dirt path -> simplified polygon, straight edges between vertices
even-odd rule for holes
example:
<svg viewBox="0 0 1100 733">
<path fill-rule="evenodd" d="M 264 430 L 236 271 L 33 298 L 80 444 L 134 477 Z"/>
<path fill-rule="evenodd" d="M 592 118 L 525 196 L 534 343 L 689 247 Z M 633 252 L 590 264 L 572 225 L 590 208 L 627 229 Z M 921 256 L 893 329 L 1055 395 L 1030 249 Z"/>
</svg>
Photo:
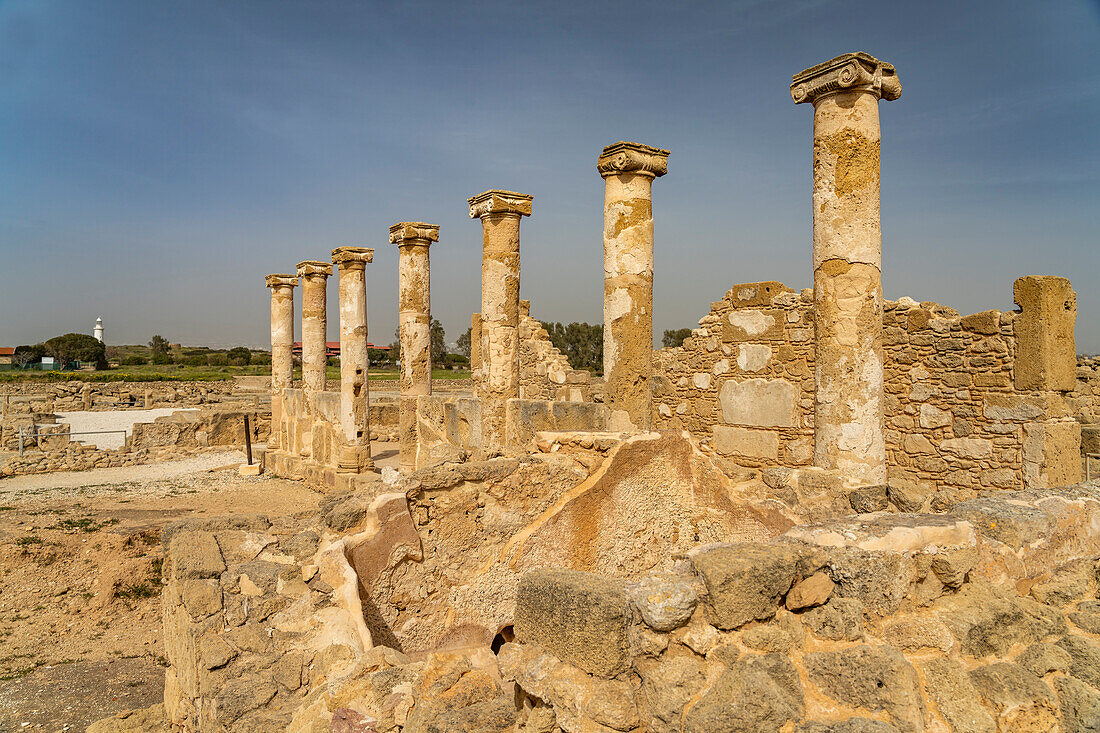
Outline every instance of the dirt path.
<svg viewBox="0 0 1100 733">
<path fill-rule="evenodd" d="M 161 559 L 160 530 L 167 523 L 181 518 L 262 512 L 276 525 L 289 525 L 291 515 L 315 511 L 320 495 L 301 482 L 263 477 L 239 477 L 234 469 L 244 458 L 236 451 L 144 466 L 0 479 L 0 731 L 82 731 L 90 722 L 125 709 L 148 706 L 159 701 L 163 693 L 163 655 L 159 603 Z"/>
</svg>

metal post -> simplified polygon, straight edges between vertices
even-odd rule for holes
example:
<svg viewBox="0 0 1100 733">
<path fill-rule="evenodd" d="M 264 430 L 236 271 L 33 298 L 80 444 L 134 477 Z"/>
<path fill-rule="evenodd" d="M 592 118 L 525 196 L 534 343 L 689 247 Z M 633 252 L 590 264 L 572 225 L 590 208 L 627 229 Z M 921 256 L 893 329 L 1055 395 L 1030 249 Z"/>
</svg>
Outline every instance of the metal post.
<svg viewBox="0 0 1100 733">
<path fill-rule="evenodd" d="M 19 429 L 18 448 L 19 456 L 23 455 L 24 448 L 23 429 L 21 426 Z"/>
<path fill-rule="evenodd" d="M 244 433 L 246 453 L 247 463 L 248 465 L 252 465 L 252 453 L 249 421 L 249 417 L 246 413 L 244 416 Z"/>
</svg>

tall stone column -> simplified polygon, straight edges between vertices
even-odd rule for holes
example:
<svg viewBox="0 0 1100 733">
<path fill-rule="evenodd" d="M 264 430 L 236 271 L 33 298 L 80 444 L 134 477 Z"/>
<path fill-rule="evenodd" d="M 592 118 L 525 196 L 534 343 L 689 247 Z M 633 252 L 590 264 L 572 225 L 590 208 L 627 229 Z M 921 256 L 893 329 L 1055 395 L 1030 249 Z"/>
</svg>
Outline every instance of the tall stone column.
<svg viewBox="0 0 1100 733">
<path fill-rule="evenodd" d="M 481 219 L 483 230 L 482 301 L 479 360 L 481 377 L 476 383 L 482 411 L 482 436 L 487 446 L 501 446 L 504 442 L 507 399 L 519 397 L 519 299 L 520 277 L 520 222 L 522 216 L 531 216 L 533 196 L 502 190 L 490 190 L 468 199 L 470 217 Z"/>
<path fill-rule="evenodd" d="M 651 390 L 653 338 L 652 310 L 653 256 L 653 229 L 651 188 L 653 179 L 666 174 L 669 151 L 636 143 L 618 142 L 604 148 L 596 167 L 605 181 L 604 234 L 604 373 L 612 424 L 617 427 L 649 430 L 652 426 L 652 394 Z"/>
<path fill-rule="evenodd" d="M 302 280 L 302 357 L 303 389 L 307 394 L 318 391 L 324 391 L 326 384 L 327 342 L 327 279 L 332 273 L 332 267 L 329 263 L 321 261 L 302 261 L 297 266 L 297 274 Z"/>
<path fill-rule="evenodd" d="M 338 470 L 355 474 L 373 467 L 370 444 L 368 370 L 369 372 L 366 294 L 366 265 L 373 260 L 373 249 L 356 247 L 340 247 L 332 250 L 332 263 L 338 267 L 338 283 L 340 314 L 340 359 L 341 399 L 340 420 L 346 443 L 338 458 Z"/>
<path fill-rule="evenodd" d="M 431 394 L 430 314 L 430 282 L 429 249 L 432 242 L 438 241 L 439 226 L 418 222 L 401 222 L 389 228 L 390 242 L 399 248 L 398 276 L 399 280 L 399 336 L 401 355 L 399 430 L 400 450 L 400 468 L 403 473 L 415 470 L 418 445 L 416 426 L 416 405 L 418 396 Z"/>
<path fill-rule="evenodd" d="M 790 91 L 795 103 L 809 102 L 814 105 L 813 178 L 813 241 L 815 344 L 814 456 L 816 466 L 838 470 L 844 475 L 868 485 L 886 483 L 887 475 L 884 435 L 880 199 L 880 136 L 878 100 L 895 100 L 901 95 L 901 86 L 893 66 L 863 53 L 848 53 L 794 75 Z"/>
<path fill-rule="evenodd" d="M 292 386 L 294 327 L 294 305 L 293 290 L 299 281 L 295 276 L 284 274 L 272 274 L 265 278 L 266 286 L 271 289 L 271 306 L 270 321 L 271 343 L 271 406 L 272 412 L 269 444 L 276 448 L 281 447 L 281 435 L 282 390 Z"/>
</svg>

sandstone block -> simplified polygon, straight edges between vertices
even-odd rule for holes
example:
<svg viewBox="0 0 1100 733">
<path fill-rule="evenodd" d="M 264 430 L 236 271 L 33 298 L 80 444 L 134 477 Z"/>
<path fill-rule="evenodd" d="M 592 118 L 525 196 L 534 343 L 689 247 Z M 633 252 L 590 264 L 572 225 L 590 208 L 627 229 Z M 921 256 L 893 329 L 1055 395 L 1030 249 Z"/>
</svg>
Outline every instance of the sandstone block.
<svg viewBox="0 0 1100 733">
<path fill-rule="evenodd" d="M 626 590 L 647 625 L 659 631 L 670 631 L 687 623 L 695 609 L 697 601 L 697 596 L 686 579 L 670 578 L 652 576 L 626 586 Z"/>
<path fill-rule="evenodd" d="M 796 583 L 787 594 L 785 605 L 790 610 L 799 610 L 819 606 L 827 602 L 832 595 L 835 585 L 829 576 L 822 572 L 818 572 Z"/>
<path fill-rule="evenodd" d="M 997 721 L 1001 730 L 1056 730 L 1058 726 L 1058 715 L 1052 691 L 1037 677 L 1018 665 L 1001 662 L 971 670 L 970 677 L 975 687 L 986 701 L 997 711 Z"/>
<path fill-rule="evenodd" d="M 985 583 L 968 583 L 956 594 L 942 597 L 935 602 L 934 607 L 943 621 L 959 641 L 963 652 L 974 657 L 1007 654 L 1016 644 L 1030 644 L 1056 633 L 1065 632 L 1065 620 L 1058 611 L 1026 599 L 1013 597 Z"/>
<path fill-rule="evenodd" d="M 219 546 L 214 535 L 210 532 L 192 531 L 182 531 L 173 535 L 169 542 L 168 551 L 172 569 L 172 577 L 179 580 L 217 577 L 226 569 Z"/>
<path fill-rule="evenodd" d="M 733 629 L 755 620 L 764 620 L 773 616 L 780 601 L 793 582 L 799 554 L 789 547 L 742 543 L 737 544 L 712 546 L 691 554 L 690 559 L 696 571 L 703 579 L 708 591 L 705 605 L 707 620 L 719 629 Z"/>
<path fill-rule="evenodd" d="M 950 412 L 935 407 L 929 404 L 923 404 L 920 406 L 919 419 L 921 428 L 931 429 L 949 426 L 953 419 Z"/>
<path fill-rule="evenodd" d="M 1072 663 L 1072 658 L 1065 649 L 1050 643 L 1037 643 L 1029 646 L 1015 658 L 1014 662 L 1038 677 L 1042 677 L 1053 671 L 1068 673 Z"/>
<path fill-rule="evenodd" d="M 797 427 L 797 406 L 798 390 L 794 384 L 785 380 L 753 378 L 741 381 L 727 380 L 722 386 L 719 393 L 719 400 L 723 423 L 753 427 Z"/>
<path fill-rule="evenodd" d="M 629 662 L 627 632 L 630 615 L 630 602 L 625 589 L 625 581 L 577 571 L 561 570 L 551 571 L 535 570 L 527 573 L 521 578 L 518 591 L 514 624 L 517 642 L 539 645 L 560 659 L 589 673 L 611 678 L 627 668 Z"/>
<path fill-rule="evenodd" d="M 868 513 L 882 511 L 888 508 L 887 491 L 888 487 L 883 485 L 860 488 L 848 493 L 848 500 L 854 512 L 861 513 Z"/>
<path fill-rule="evenodd" d="M 1053 683 L 1058 694 L 1062 716 L 1063 733 L 1083 733 L 1100 730 L 1100 694 L 1094 689 L 1071 677 L 1057 677 Z"/>
<path fill-rule="evenodd" d="M 1000 333 L 1000 312 L 995 310 L 990 310 L 963 317 L 960 321 L 960 325 L 964 330 L 983 335 L 996 335 Z"/>
<path fill-rule="evenodd" d="M 656 731 L 678 730 L 683 708 L 702 688 L 706 679 L 706 664 L 694 656 L 665 657 L 653 667 L 642 670 L 641 674 L 646 695 L 649 700 L 653 716 L 657 719 L 651 727 Z"/>
<path fill-rule="evenodd" d="M 1017 279 L 1013 288 L 1014 301 L 1022 310 L 1013 325 L 1017 343 L 1015 370 L 1016 388 L 1020 390 L 1073 390 L 1075 383 L 1076 353 L 1074 333 L 1077 313 L 1076 295 L 1068 279 L 1054 276 L 1029 276 Z"/>
<path fill-rule="evenodd" d="M 802 616 L 802 621 L 814 634 L 823 639 L 838 641 L 857 641 L 863 638 L 863 605 L 859 600 L 834 596 L 826 605 L 811 609 Z"/>
<path fill-rule="evenodd" d="M 715 450 L 722 455 L 732 455 L 774 461 L 778 460 L 779 445 L 778 434 L 772 431 L 758 430 L 730 426 L 716 425 L 712 427 L 713 443 Z"/>
<path fill-rule="evenodd" d="M 180 582 L 179 587 L 180 599 L 191 618 L 196 621 L 222 609 L 222 591 L 218 580 L 207 580 L 187 579 Z"/>
<path fill-rule="evenodd" d="M 974 438 L 953 438 L 945 440 L 941 443 L 941 449 L 947 452 L 963 458 L 978 459 L 985 459 L 991 457 L 993 446 L 991 440 Z"/>
<path fill-rule="evenodd" d="M 797 719 L 803 711 L 800 686 L 795 672 L 792 680 L 787 670 L 769 669 L 767 664 L 742 660 L 726 669 L 699 701 L 684 716 L 683 730 L 687 733 L 712 733 L 716 731 L 755 731 L 777 733 L 789 721 Z"/>
<path fill-rule="evenodd" d="M 1074 677 L 1090 685 L 1095 688 L 1100 689 L 1100 646 L 1094 642 L 1078 636 L 1071 635 L 1061 639 L 1056 643 L 1069 654 L 1071 659 L 1070 674 Z"/>
<path fill-rule="evenodd" d="M 925 712 L 916 672 L 900 652 L 893 647 L 860 645 L 843 651 L 809 653 L 804 656 L 804 661 L 809 678 L 827 695 L 841 702 L 875 711 L 885 711 L 889 713 L 895 726 L 904 733 L 924 730 Z"/>
<path fill-rule="evenodd" d="M 943 658 L 929 660 L 921 665 L 925 676 L 927 692 L 953 730 L 971 733 L 996 733 L 997 727 L 993 719 L 981 703 L 981 698 L 965 669 L 954 660 Z"/>
</svg>

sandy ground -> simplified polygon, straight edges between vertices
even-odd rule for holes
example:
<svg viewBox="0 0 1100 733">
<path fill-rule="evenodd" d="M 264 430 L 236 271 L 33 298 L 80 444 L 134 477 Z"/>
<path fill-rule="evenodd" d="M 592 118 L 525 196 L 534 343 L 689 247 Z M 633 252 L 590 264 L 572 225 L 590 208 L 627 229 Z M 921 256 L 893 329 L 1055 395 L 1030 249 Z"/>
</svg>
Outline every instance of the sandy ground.
<svg viewBox="0 0 1100 733">
<path fill-rule="evenodd" d="M 127 435 L 131 435 L 133 423 L 152 422 L 155 418 L 182 411 L 176 408 L 157 408 L 145 410 L 81 411 L 56 413 L 59 422 L 70 424 L 70 432 L 109 430 L 125 430 Z M 100 435 L 79 435 L 73 441 L 103 449 L 116 449 L 123 446 L 125 437 L 122 433 L 109 433 Z"/>
<path fill-rule="evenodd" d="M 244 460 L 239 452 L 226 452 L 177 461 L 143 466 L 0 479 L 0 731 L 82 731 L 90 722 L 123 710 L 151 705 L 163 697 L 163 663 L 159 601 L 162 553 L 159 538 L 161 527 L 175 519 L 261 511 L 276 521 L 297 514 L 313 513 L 321 495 L 300 482 L 264 477 L 239 477 L 235 467 Z"/>
</svg>

